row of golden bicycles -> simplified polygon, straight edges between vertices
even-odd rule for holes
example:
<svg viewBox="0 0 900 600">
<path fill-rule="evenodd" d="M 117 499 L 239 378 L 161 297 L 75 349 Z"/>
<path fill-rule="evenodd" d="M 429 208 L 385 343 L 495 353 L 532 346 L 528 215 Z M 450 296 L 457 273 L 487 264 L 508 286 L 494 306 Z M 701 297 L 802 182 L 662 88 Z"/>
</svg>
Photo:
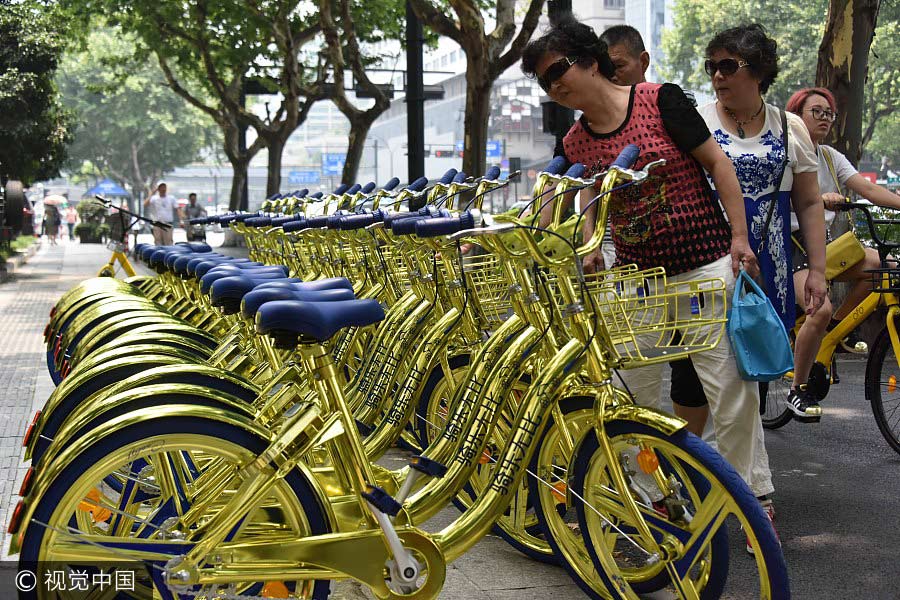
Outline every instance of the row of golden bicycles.
<svg viewBox="0 0 900 600">
<path fill-rule="evenodd" d="M 376 598 L 435 598 L 441 594 L 448 564 L 492 533 L 535 560 L 562 566 L 590 598 L 635 598 L 665 590 L 676 598 L 790 597 L 786 564 L 774 532 L 752 492 L 723 458 L 670 415 L 636 405 L 614 372 L 678 358 L 714 347 L 722 337 L 725 288 L 721 279 L 673 284 L 661 269 L 640 270 L 632 266 L 585 276 L 580 258 L 600 246 L 610 200 L 630 186 L 643 184 L 657 164 L 632 169 L 638 150 L 632 146 L 608 172 L 586 179 L 579 164 L 564 173 L 559 158 L 538 175 L 531 209 L 488 216 L 480 211 L 483 198 L 506 185 L 496 168 L 476 179 L 452 170 L 437 182 L 343 187 L 330 195 L 289 194 L 266 202 L 261 212 L 211 218 L 245 237 L 250 259 L 230 258 L 197 243 L 138 247 L 135 254 L 158 274 L 152 277 L 88 279 L 65 294 L 55 306 L 45 331 L 48 367 L 57 387 L 25 433 L 29 468 L 9 529 L 22 570 L 50 564 L 104 574 L 128 568 L 140 573 L 124 597 L 179 599 L 327 598 L 336 580 L 356 580 Z M 598 190 L 593 202 L 541 229 L 533 216 L 557 197 L 587 187 Z M 428 521 L 453 503 L 460 514 L 437 532 Z M 398 448 L 409 457 L 405 467 L 392 470 L 378 461 Z M 70 597 L 39 584 L 21 597 Z M 582 224 L 595 213 L 595 236 L 581 240 Z M 744 555 L 745 536 L 756 550 L 752 558 Z"/>
</svg>

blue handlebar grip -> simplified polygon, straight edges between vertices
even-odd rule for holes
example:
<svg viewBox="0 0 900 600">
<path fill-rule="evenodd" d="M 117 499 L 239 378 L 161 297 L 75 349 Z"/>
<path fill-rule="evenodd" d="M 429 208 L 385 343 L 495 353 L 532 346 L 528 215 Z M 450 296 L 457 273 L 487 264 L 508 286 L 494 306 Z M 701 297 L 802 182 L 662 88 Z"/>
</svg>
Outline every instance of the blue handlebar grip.
<svg viewBox="0 0 900 600">
<path fill-rule="evenodd" d="M 409 190 L 418 192 L 424 190 L 428 183 L 428 179 L 424 177 L 421 177 L 408 184 L 406 189 Z"/>
<path fill-rule="evenodd" d="M 363 228 L 373 223 L 377 220 L 376 215 L 372 213 L 364 213 L 345 216 L 340 219 L 339 228 L 343 230 L 350 230 Z"/>
<path fill-rule="evenodd" d="M 323 192 L 319 191 L 311 195 L 312 198 L 320 199 L 324 196 Z"/>
<path fill-rule="evenodd" d="M 386 191 L 391 191 L 399 185 L 400 181 L 398 177 L 393 177 L 384 185 L 382 189 Z"/>
<path fill-rule="evenodd" d="M 342 219 L 348 215 L 344 214 L 336 214 L 329 216 L 326 222 L 326 226 L 330 229 L 338 229 L 340 225 Z"/>
<path fill-rule="evenodd" d="M 422 220 L 415 223 L 415 234 L 421 237 L 433 237 L 441 235 L 448 235 L 466 229 L 470 229 L 474 227 L 475 220 L 473 215 L 467 211 L 456 217 L 442 217 Z"/>
<path fill-rule="evenodd" d="M 306 196 L 309 192 L 308 188 L 303 188 L 303 189 L 295 191 L 293 195 L 298 198 L 301 198 Z"/>
<path fill-rule="evenodd" d="M 430 217 L 416 216 L 414 217 L 400 220 L 396 220 L 391 223 L 391 230 L 394 235 L 410 235 L 416 232 L 416 223 L 422 220 L 430 219 Z"/>
<path fill-rule="evenodd" d="M 283 231 L 288 233 L 291 232 L 300 231 L 308 228 L 308 224 L 306 219 L 300 217 L 300 219 L 293 221 L 287 223 L 282 226 Z"/>
<path fill-rule="evenodd" d="M 464 182 L 467 178 L 467 176 L 465 172 L 459 171 L 453 179 L 452 181 L 455 183 L 460 183 Z"/>
<path fill-rule="evenodd" d="M 376 182 L 368 182 L 360 191 L 364 194 L 369 194 L 374 190 L 376 186 Z"/>
<path fill-rule="evenodd" d="M 393 213 L 385 215 L 383 220 L 386 227 L 392 228 L 394 223 L 403 220 L 425 216 L 429 216 L 430 213 L 418 211 L 420 212 Z"/>
<path fill-rule="evenodd" d="M 361 187 L 358 183 L 352 186 L 343 193 L 350 194 L 350 195 L 355 194 L 360 191 Z"/>
<path fill-rule="evenodd" d="M 555 175 L 559 175 L 563 170 L 565 166 L 566 162 L 566 158 L 562 156 L 554 157 L 543 171 L 550 174 Z"/>
<path fill-rule="evenodd" d="M 496 181 L 500 175 L 501 169 L 496 165 L 491 167 L 483 177 L 484 180 L 492 181 Z"/>
<path fill-rule="evenodd" d="M 634 165 L 640 154 L 640 148 L 633 144 L 629 144 L 621 151 L 619 155 L 611 165 L 627 169 L 632 167 Z"/>
<path fill-rule="evenodd" d="M 585 167 L 580 163 L 576 163 L 567 170 L 565 174 L 566 177 L 577 178 L 581 178 L 585 171 Z"/>
<path fill-rule="evenodd" d="M 337 195 L 343 194 L 349 187 L 350 186 L 346 184 L 342 184 L 335 189 L 333 193 Z"/>
<path fill-rule="evenodd" d="M 326 227 L 329 216 L 316 216 L 318 217 L 307 218 L 307 224 L 309 228 L 317 228 Z"/>
<path fill-rule="evenodd" d="M 448 184 L 452 182 L 458 171 L 454 168 L 450 168 L 441 178 L 440 183 L 444 184 Z"/>
</svg>

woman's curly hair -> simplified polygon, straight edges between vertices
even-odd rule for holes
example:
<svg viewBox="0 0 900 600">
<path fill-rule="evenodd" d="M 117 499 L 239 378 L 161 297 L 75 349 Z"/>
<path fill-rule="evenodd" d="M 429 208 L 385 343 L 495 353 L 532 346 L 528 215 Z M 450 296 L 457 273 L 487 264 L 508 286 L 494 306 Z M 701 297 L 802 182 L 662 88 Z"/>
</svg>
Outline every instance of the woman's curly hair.
<svg viewBox="0 0 900 600">
<path fill-rule="evenodd" d="M 706 47 L 706 57 L 710 58 L 716 51 L 723 50 L 740 57 L 749 63 L 749 69 L 760 81 L 759 85 L 761 93 L 766 93 L 771 85 L 775 80 L 779 71 L 777 51 L 777 42 L 768 36 L 763 26 L 758 24 L 750 24 L 736 27 L 722 31 L 716 34 Z"/>
<path fill-rule="evenodd" d="M 600 73 L 608 78 L 612 78 L 615 72 L 615 68 L 608 54 L 607 46 L 596 34 L 592 28 L 572 18 L 568 18 L 553 26 L 540 37 L 529 42 L 523 51 L 521 68 L 525 74 L 532 77 L 536 75 L 537 64 L 544 55 L 550 52 L 555 52 L 572 59 L 582 66 L 587 67 L 596 62 Z"/>
</svg>

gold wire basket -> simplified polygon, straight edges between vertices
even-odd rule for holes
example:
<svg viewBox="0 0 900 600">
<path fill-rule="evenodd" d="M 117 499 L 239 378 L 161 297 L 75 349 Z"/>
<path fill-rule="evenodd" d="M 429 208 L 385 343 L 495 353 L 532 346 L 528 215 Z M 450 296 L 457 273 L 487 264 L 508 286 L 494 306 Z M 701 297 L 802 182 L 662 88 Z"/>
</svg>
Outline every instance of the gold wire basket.
<svg viewBox="0 0 900 600">
<path fill-rule="evenodd" d="M 408 257 L 405 256 L 398 245 L 394 244 L 385 244 L 378 247 L 378 251 L 382 265 L 385 269 L 387 278 L 402 289 L 407 291 L 411 286 L 411 282 Z"/>
<path fill-rule="evenodd" d="M 504 275 L 500 258 L 493 254 L 479 254 L 463 257 L 463 271 L 466 278 L 466 284 L 470 292 L 469 302 L 473 303 L 473 310 L 478 315 L 484 327 L 489 329 L 504 321 L 512 315 L 512 307 L 510 296 L 509 283 Z"/>
<path fill-rule="evenodd" d="M 668 281 L 663 267 L 639 271 L 634 264 L 623 268 L 585 276 L 587 291 L 593 301 L 584 302 L 584 310 L 597 316 L 601 327 L 606 330 L 610 341 L 610 353 L 619 368 L 634 368 L 645 365 L 676 360 L 691 354 L 711 349 L 717 346 L 725 330 L 726 316 L 726 289 L 724 281 L 716 278 L 673 282 Z M 551 280 L 550 287 L 556 300 L 559 322 L 568 323 L 566 315 L 572 308 L 560 306 L 559 288 Z M 578 291 L 580 285 L 573 277 L 573 284 Z"/>
</svg>

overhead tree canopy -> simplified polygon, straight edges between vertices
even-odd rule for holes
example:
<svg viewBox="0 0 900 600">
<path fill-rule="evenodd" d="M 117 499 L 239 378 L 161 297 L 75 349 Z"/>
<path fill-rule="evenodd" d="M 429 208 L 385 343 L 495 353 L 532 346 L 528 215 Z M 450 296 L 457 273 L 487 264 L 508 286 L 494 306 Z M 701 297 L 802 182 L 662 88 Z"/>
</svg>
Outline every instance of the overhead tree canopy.
<svg viewBox="0 0 900 600">
<path fill-rule="evenodd" d="M 66 54 L 59 68 L 57 80 L 63 100 L 75 113 L 77 123 L 68 163 L 72 171 L 107 175 L 130 187 L 135 198 L 141 198 L 163 174 L 199 158 L 201 150 L 216 145 L 216 127 L 212 120 L 187 104 L 169 89 L 157 64 L 145 53 L 134 53 L 138 43 L 134 36 L 113 28 L 100 28 L 89 33 L 82 50 Z"/>
<path fill-rule="evenodd" d="M 324 80 L 323 62 L 315 51 L 303 48 L 319 33 L 318 21 L 312 6 L 305 6 L 298 0 L 87 0 L 64 0 L 70 9 L 91 14 L 103 13 L 126 30 L 137 34 L 144 44 L 154 52 L 169 86 L 190 104 L 210 116 L 221 128 L 224 138 L 224 151 L 233 167 L 231 208 L 239 207 L 250 159 L 266 147 L 269 155 L 268 191 L 273 194 L 280 186 L 280 165 L 284 144 L 322 93 L 316 84 Z M 276 109 L 263 116 L 244 106 L 243 96 L 251 82 L 281 99 Z M 244 151 L 241 147 L 241 133 L 249 127 L 256 131 L 257 137 Z"/>
<path fill-rule="evenodd" d="M 53 80 L 58 61 L 64 46 L 65 28 L 54 12 L 28 0 L 14 4 L 4 3 L 0 7 L 0 178 L 20 179 L 27 183 L 56 176 L 65 158 L 66 145 L 70 138 L 70 115 L 62 108 Z"/>
<path fill-rule="evenodd" d="M 319 0 L 319 17 L 325 41 L 323 52 L 329 63 L 333 85 L 331 99 L 350 122 L 347 156 L 343 167 L 342 182 L 350 184 L 356 180 L 366 138 L 373 122 L 390 107 L 390 99 L 385 90 L 372 82 L 365 69 L 381 57 L 372 51 L 370 43 L 385 40 L 390 34 L 399 38 L 406 2 L 392 0 L 356 8 L 350 0 Z M 345 92 L 348 82 L 344 71 L 350 71 L 357 91 L 374 100 L 369 107 L 364 108 L 351 102 Z"/>
<path fill-rule="evenodd" d="M 674 27 L 663 35 L 664 60 L 661 71 L 667 79 L 682 82 L 690 89 L 711 92 L 710 82 L 702 67 L 706 44 L 719 31 L 743 23 L 759 22 L 778 43 L 780 73 L 767 94 L 767 101 L 783 107 L 791 94 L 799 88 L 817 85 L 817 68 L 821 64 L 819 53 L 829 15 L 829 0 L 809 0 L 805 2 L 770 3 L 764 0 L 674 0 Z M 855 111 L 862 114 L 862 126 L 856 125 L 856 130 L 861 131 L 860 144 L 855 151 L 844 148 L 853 161 L 857 158 L 857 152 L 873 139 L 884 140 L 885 135 L 876 135 L 880 127 L 890 127 L 891 120 L 883 120 L 900 106 L 900 71 L 896 67 L 899 52 L 896 41 L 900 32 L 900 2 L 883 0 L 871 50 L 866 44 L 868 55 L 868 73 L 857 79 L 864 88 L 864 98 L 851 105 L 839 106 L 839 112 Z M 851 130 L 840 126 L 834 129 L 844 139 Z M 819 76 L 819 85 L 833 83 Z M 827 49 L 834 45 L 826 40 Z"/>
<path fill-rule="evenodd" d="M 500 75 L 521 58 L 522 51 L 536 29 L 544 4 L 544 0 L 528 0 L 521 26 L 517 25 L 515 0 L 498 0 L 492 2 L 473 0 L 448 0 L 450 10 L 432 0 L 410 0 L 414 11 L 424 24 L 435 32 L 456 41 L 465 53 L 467 62 L 466 81 L 465 129 L 463 171 L 473 175 L 485 173 L 486 149 L 490 109 L 491 87 Z M 487 31 L 487 12 L 493 20 L 493 30 Z"/>
<path fill-rule="evenodd" d="M 710 79 L 703 70 L 706 45 L 719 31 L 742 24 L 760 23 L 777 42 L 780 73 L 767 94 L 767 101 L 782 107 L 796 89 L 814 84 L 818 48 L 822 37 L 829 0 L 807 0 L 803 2 L 788 2 L 772 3 L 765 0 L 674 0 L 674 27 L 663 35 L 664 60 L 661 65 L 661 72 L 668 80 L 681 81 L 690 90 L 711 92 Z"/>
</svg>

